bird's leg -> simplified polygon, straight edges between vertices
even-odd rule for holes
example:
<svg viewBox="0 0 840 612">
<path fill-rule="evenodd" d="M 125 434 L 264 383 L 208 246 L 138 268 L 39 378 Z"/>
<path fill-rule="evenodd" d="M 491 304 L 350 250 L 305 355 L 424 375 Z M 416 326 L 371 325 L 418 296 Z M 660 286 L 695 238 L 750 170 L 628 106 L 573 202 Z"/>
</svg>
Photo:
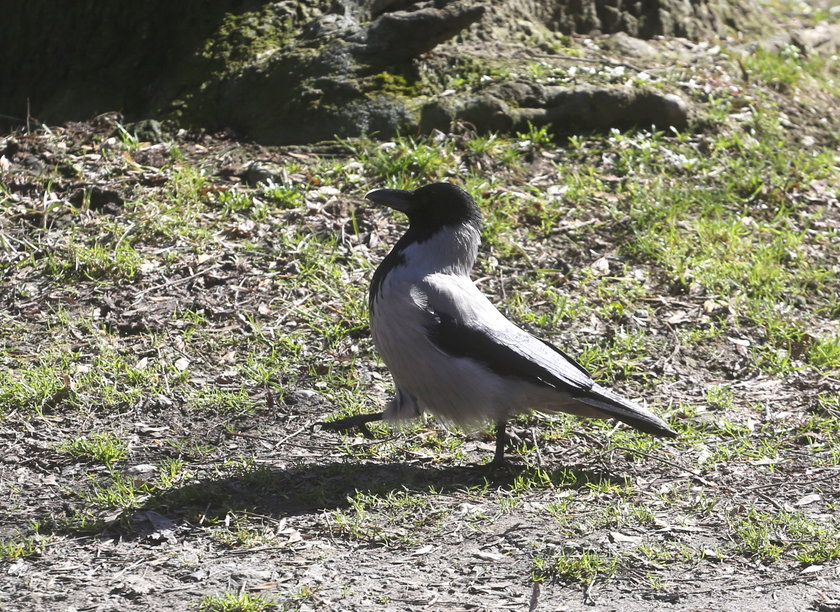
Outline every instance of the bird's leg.
<svg viewBox="0 0 840 612">
<path fill-rule="evenodd" d="M 505 462 L 504 455 L 506 442 L 507 442 L 506 428 L 507 420 L 499 420 L 496 425 L 496 445 L 494 457 L 490 464 L 491 468 L 497 468 L 503 466 Z"/>
<path fill-rule="evenodd" d="M 333 421 L 325 422 L 320 422 L 319 424 L 323 430 L 338 431 L 346 431 L 354 428 L 358 428 L 366 438 L 374 438 L 372 433 L 367 426 L 367 423 L 383 419 L 383 412 L 377 413 L 356 415 Z"/>
</svg>

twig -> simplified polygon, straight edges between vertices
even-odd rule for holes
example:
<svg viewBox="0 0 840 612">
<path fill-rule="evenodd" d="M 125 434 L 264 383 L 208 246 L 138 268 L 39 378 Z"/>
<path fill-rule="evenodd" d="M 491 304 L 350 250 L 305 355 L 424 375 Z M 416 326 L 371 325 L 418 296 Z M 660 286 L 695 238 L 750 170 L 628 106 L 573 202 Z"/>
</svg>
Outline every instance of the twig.
<svg viewBox="0 0 840 612">
<path fill-rule="evenodd" d="M 757 496 L 774 506 L 777 510 L 783 511 L 784 509 L 783 505 L 778 502 L 772 498 L 765 494 L 760 492 L 756 492 Z"/>
<path fill-rule="evenodd" d="M 664 323 L 670 331 L 674 338 L 675 345 L 672 351 L 668 356 L 663 359 L 659 365 L 663 367 L 669 362 L 673 360 L 676 355 L 680 352 L 681 348 L 681 343 L 678 335 L 676 331 L 671 324 L 664 320 Z"/>
<path fill-rule="evenodd" d="M 541 591 L 539 582 L 534 582 L 532 587 L 532 591 L 529 603 L 529 612 L 535 612 L 538 606 L 539 596 Z"/>
<path fill-rule="evenodd" d="M 189 276 L 178 279 L 168 281 L 164 283 L 144 289 L 135 295 L 135 301 L 146 294 L 152 291 L 184 283 L 213 271 L 219 268 L 221 264 L 216 264 L 214 265 L 195 273 Z"/>
<path fill-rule="evenodd" d="M 132 223 L 123 233 L 117 241 L 115 245 L 113 254 L 115 259 L 117 258 L 119 248 L 124 240 L 130 232 L 134 230 L 137 224 Z"/>
<path fill-rule="evenodd" d="M 257 435 L 238 432 L 225 431 L 225 435 L 233 437 L 239 437 L 278 445 L 282 443 L 299 448 L 311 450 L 320 450 L 325 451 L 334 449 L 334 445 L 322 445 L 294 443 L 289 443 L 288 440 L 305 430 L 315 426 L 307 426 L 282 439 L 278 442 L 271 438 Z M 364 446 L 369 447 L 395 440 L 399 436 L 392 436 L 386 438 L 378 439 L 374 442 L 355 445 L 356 446 Z"/>
<path fill-rule="evenodd" d="M 537 457 L 537 463 L 539 467 L 543 467 L 543 458 L 540 449 L 538 441 L 536 432 L 536 428 L 532 427 L 530 430 L 532 440 Z"/>
<path fill-rule="evenodd" d="M 753 491 L 760 489 L 772 487 L 776 487 L 783 483 L 781 481 L 773 481 L 773 482 L 757 485 L 738 490 L 741 494 Z"/>
<path fill-rule="evenodd" d="M 305 425 L 296 431 L 288 435 L 277 442 L 276 442 L 275 446 L 279 446 L 283 444 L 292 438 L 298 435 L 310 427 L 309 425 Z"/>
<path fill-rule="evenodd" d="M 142 559 L 131 564 L 127 566 L 121 570 L 111 577 L 109 579 L 110 582 L 115 582 L 126 573 L 131 570 L 149 561 Z"/>
<path fill-rule="evenodd" d="M 740 493 L 744 493 L 754 491 L 760 489 L 772 487 L 777 487 L 788 481 L 779 480 L 757 485 L 738 490 Z M 838 475 L 831 473 L 830 474 L 817 478 L 811 479 L 804 483 L 809 485 L 827 480 L 836 479 Z M 825 469 L 832 471 L 836 468 L 826 467 Z"/>
<path fill-rule="evenodd" d="M 592 597 L 591 592 L 595 581 L 597 577 L 597 571 L 593 576 L 586 588 L 584 594 L 584 604 L 590 605 L 594 605 L 595 601 Z"/>
<path fill-rule="evenodd" d="M 266 442 L 274 443 L 273 439 L 263 436 L 238 432 L 226 431 L 226 435 L 235 437 L 239 437 L 249 439 Z"/>
<path fill-rule="evenodd" d="M 718 486 L 707 481 L 698 473 L 669 460 L 659 457 L 631 448 L 620 446 L 615 446 L 614 448 L 623 451 L 633 453 L 638 455 L 676 468 L 689 474 L 700 483 L 712 487 Z"/>
<path fill-rule="evenodd" d="M 812 579 L 816 576 L 809 575 L 761 583 L 728 587 L 718 587 L 696 591 L 678 592 L 680 596 L 691 595 L 701 595 L 711 593 L 729 592 L 744 589 L 748 589 L 753 590 L 759 587 L 765 587 L 798 582 L 802 581 L 804 582 Z"/>
</svg>

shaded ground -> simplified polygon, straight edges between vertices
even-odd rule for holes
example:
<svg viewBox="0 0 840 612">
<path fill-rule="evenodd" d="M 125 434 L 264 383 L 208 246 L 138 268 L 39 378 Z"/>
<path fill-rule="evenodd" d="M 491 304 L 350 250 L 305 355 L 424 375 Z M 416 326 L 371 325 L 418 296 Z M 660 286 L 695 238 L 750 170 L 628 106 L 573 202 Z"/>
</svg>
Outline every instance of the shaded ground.
<svg viewBox="0 0 840 612">
<path fill-rule="evenodd" d="M 686 95 L 700 110 L 699 128 L 687 134 L 614 133 L 556 141 L 539 129 L 512 139 L 481 137 L 464 130 L 419 141 L 341 143 L 313 150 L 262 148 L 225 137 L 180 134 L 163 143 L 142 142 L 108 116 L 86 123 L 18 133 L 0 138 L 2 240 L 0 416 L 0 603 L 8 610 L 224 609 L 204 597 L 228 593 L 246 610 L 271 600 L 282 610 L 549 610 L 840 609 L 840 445 L 838 290 L 836 73 L 804 56 L 760 55 L 742 63 L 698 45 L 678 71 Z M 388 372 L 374 359 L 366 325 L 365 292 L 372 270 L 400 234 L 402 220 L 361 203 L 369 187 L 421 184 L 434 179 L 458 180 L 479 198 L 487 220 L 477 277 L 481 287 L 514 318 L 577 355 L 601 379 L 646 402 L 682 434 L 663 443 L 612 425 L 536 415 L 516 421 L 519 440 L 510 471 L 490 477 L 478 464 L 492 456 L 492 436 L 446 432 L 431 420 L 399 432 L 379 426 L 373 439 L 322 432 L 315 423 L 330 416 L 379 409 L 390 391 Z M 607 64 L 593 79 L 625 78 Z M 580 78 L 564 69 L 547 78 Z"/>
</svg>

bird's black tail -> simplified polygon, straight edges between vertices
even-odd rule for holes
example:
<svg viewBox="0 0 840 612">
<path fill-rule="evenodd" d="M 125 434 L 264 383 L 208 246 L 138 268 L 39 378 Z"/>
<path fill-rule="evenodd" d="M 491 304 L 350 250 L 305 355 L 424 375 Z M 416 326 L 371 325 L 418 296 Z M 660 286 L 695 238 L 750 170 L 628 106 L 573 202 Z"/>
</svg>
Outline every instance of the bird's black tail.
<svg viewBox="0 0 840 612">
<path fill-rule="evenodd" d="M 646 409 L 622 397 L 610 390 L 595 383 L 585 394 L 576 395 L 575 400 L 597 409 L 604 414 L 604 418 L 614 418 L 627 424 L 645 433 L 663 437 L 675 437 L 679 435 L 673 430 L 661 419 Z"/>
</svg>

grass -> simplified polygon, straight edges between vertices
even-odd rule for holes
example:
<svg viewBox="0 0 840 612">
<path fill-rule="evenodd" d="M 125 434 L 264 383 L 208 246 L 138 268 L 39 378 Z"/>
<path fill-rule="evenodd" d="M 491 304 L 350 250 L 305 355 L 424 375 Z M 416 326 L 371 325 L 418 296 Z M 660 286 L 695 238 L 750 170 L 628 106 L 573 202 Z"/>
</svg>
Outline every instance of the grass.
<svg viewBox="0 0 840 612">
<path fill-rule="evenodd" d="M 199 612 L 261 612 L 266 610 L 274 609 L 276 605 L 274 601 L 260 595 L 252 595 L 246 592 L 239 593 L 226 592 L 218 595 L 208 595 L 201 599 L 198 604 L 198 608 Z"/>
<path fill-rule="evenodd" d="M 536 582 L 548 580 L 557 580 L 580 583 L 585 585 L 592 582 L 597 578 L 608 579 L 615 572 L 619 559 L 615 557 L 608 557 L 597 551 L 563 551 L 547 556 L 538 555 L 534 560 L 534 568 L 532 572 L 532 579 Z"/>
<path fill-rule="evenodd" d="M 411 494 L 405 491 L 392 491 L 382 494 L 356 491 L 354 495 L 347 498 L 348 506 L 347 510 L 337 510 L 330 513 L 328 518 L 334 532 L 371 544 L 379 543 L 391 547 L 417 546 L 420 541 L 416 535 L 421 529 L 438 523 L 445 512 L 438 510 L 433 503 L 433 498 Z"/>
<path fill-rule="evenodd" d="M 67 380 L 57 374 L 48 360 L 44 360 L 24 371 L 5 370 L 0 373 L 0 414 L 21 411 L 28 414 L 40 412 L 72 395 L 72 391 Z"/>
<path fill-rule="evenodd" d="M 797 512 L 782 511 L 773 513 L 750 510 L 745 517 L 730 519 L 730 525 L 738 548 L 742 553 L 766 562 L 774 562 L 786 555 L 805 565 L 820 564 L 840 557 L 840 533 L 836 525 L 828 525 Z"/>
<path fill-rule="evenodd" d="M 64 248 L 48 253 L 45 273 L 61 281 L 69 281 L 81 279 L 97 281 L 131 281 L 137 274 L 143 258 L 130 244 L 119 244 L 114 247 L 97 243 L 82 245 L 73 240 Z"/>
<path fill-rule="evenodd" d="M 364 142 L 361 147 L 354 146 L 356 156 L 369 173 L 385 186 L 396 188 L 413 188 L 440 179 L 447 168 L 452 168 L 454 160 L 451 148 L 445 145 L 441 146 L 430 142 L 418 142 L 411 138 L 401 138 L 394 141 L 377 144 Z"/>
<path fill-rule="evenodd" d="M 791 92 L 807 83 L 814 83 L 815 80 L 824 81 L 826 76 L 830 76 L 830 70 L 825 59 L 818 55 L 813 57 L 803 53 L 796 45 L 787 45 L 780 50 L 770 50 L 759 47 L 741 59 L 743 67 L 750 80 L 757 81 L 781 92 Z"/>
<path fill-rule="evenodd" d="M 87 436 L 83 436 L 73 439 L 69 443 L 59 446 L 59 450 L 79 460 L 101 463 L 107 466 L 126 457 L 129 449 L 124 441 L 112 433 L 104 432 L 95 432 Z"/>
<path fill-rule="evenodd" d="M 35 557 L 41 554 L 44 549 L 45 545 L 44 539 L 39 536 L 33 536 L 29 537 L 21 537 L 10 539 L 0 539 L 0 562 L 4 561 L 9 562 L 20 559 Z"/>
<path fill-rule="evenodd" d="M 340 142 L 322 156 L 267 150 L 277 161 L 270 177 L 256 185 L 226 180 L 187 139 L 170 148 L 163 167 L 147 170 L 155 186 L 140 184 L 120 153 L 142 154 L 143 144 L 124 132 L 106 158 L 125 203 L 117 215 L 71 204 L 59 175 L 30 178 L 42 191 L 30 205 L 15 182 L 0 189 L 8 224 L 0 228 L 0 262 L 12 296 L 0 317 L 0 434 L 11 449 L 0 469 L 13 529 L 1 520 L 0 562 L 51 563 L 65 541 L 84 549 L 89 541 L 150 543 L 135 519 L 155 511 L 174 521 L 179 538 L 200 550 L 199 561 L 172 555 L 176 567 L 265 557 L 283 580 L 262 598 L 225 575 L 193 607 L 204 610 L 296 609 L 306 599 L 316 608 L 325 589 L 351 599 L 354 585 L 319 585 L 305 569 L 351 558 L 404 558 L 431 575 L 468 549 L 499 558 L 482 571 L 526 567 L 526 579 L 570 589 L 680 590 L 673 576 L 700 571 L 719 577 L 720 561 L 754 579 L 759 563 L 795 580 L 805 567 L 838 563 L 836 486 L 825 476 L 840 463 L 840 405 L 833 383 L 840 368 L 837 316 L 836 143 L 824 134 L 807 147 L 785 122 L 796 114 L 781 98 L 834 79 L 831 67 L 789 51 L 743 56 L 750 92 L 715 86 L 695 95 L 700 126 L 682 133 L 635 130 L 561 138 L 550 126 L 530 126 L 519 135 L 476 134 L 463 127 L 448 135 Z M 371 438 L 320 433 L 316 421 L 382 409 L 392 392 L 389 374 L 374 354 L 367 327 L 366 289 L 374 268 L 406 226 L 404 217 L 363 203 L 365 190 L 383 186 L 411 188 L 436 180 L 456 180 L 474 194 L 486 218 L 476 275 L 479 285 L 510 317 L 574 355 L 601 381 L 645 402 L 681 434 L 666 443 L 611 422 L 582 421 L 563 415 L 522 415 L 510 424 L 520 437 L 512 467 L 491 477 L 479 464 L 492 456 L 493 438 L 478 432 L 447 431 L 430 419 L 397 430 L 374 423 Z M 534 64 L 529 71 L 543 81 L 570 79 L 569 72 Z M 379 579 L 370 601 L 398 601 Z M 625 82 L 628 75 L 599 69 L 608 82 Z M 460 557 L 457 576 L 467 575 L 474 560 Z M 480 70 L 457 87 L 480 87 Z M 31 518 L 41 527 L 19 529 Z"/>
</svg>

